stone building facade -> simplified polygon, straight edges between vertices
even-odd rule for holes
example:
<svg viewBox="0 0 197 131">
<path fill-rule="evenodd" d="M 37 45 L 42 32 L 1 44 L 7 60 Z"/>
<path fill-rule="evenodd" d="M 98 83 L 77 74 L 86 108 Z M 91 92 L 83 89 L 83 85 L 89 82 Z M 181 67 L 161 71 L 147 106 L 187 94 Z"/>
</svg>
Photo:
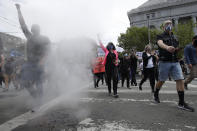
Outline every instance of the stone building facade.
<svg viewBox="0 0 197 131">
<path fill-rule="evenodd" d="M 4 55 L 9 55 L 9 53 L 13 50 L 15 50 L 21 52 L 23 54 L 24 54 L 25 44 L 25 40 L 22 39 L 18 37 L 3 33 L 0 32 L 0 52 L 6 54 Z"/>
<path fill-rule="evenodd" d="M 174 26 L 176 26 L 179 22 L 183 22 L 192 19 L 194 23 L 195 23 L 197 22 L 197 0 L 149 0 L 137 8 L 132 10 L 127 13 L 130 21 L 130 25 L 131 27 L 134 26 L 141 27 L 146 26 L 146 28 L 149 24 L 150 28 L 157 28 L 159 29 L 164 20 L 172 20 Z M 195 24 L 194 31 L 195 34 L 197 34 L 197 31 L 196 24 Z"/>
</svg>

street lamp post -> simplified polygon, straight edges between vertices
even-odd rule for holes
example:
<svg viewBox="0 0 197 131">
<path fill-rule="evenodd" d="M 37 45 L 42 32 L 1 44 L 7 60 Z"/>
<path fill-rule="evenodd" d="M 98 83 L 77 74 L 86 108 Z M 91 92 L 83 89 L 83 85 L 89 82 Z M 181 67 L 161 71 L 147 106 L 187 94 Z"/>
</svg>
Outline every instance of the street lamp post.
<svg viewBox="0 0 197 131">
<path fill-rule="evenodd" d="M 147 14 L 148 27 L 148 39 L 150 45 L 150 16 L 151 15 Z"/>
</svg>

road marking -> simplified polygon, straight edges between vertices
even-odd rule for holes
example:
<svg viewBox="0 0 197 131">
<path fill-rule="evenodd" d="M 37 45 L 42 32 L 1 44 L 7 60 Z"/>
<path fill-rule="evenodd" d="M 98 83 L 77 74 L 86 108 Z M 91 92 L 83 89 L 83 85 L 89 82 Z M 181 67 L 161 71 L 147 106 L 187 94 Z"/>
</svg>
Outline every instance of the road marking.
<svg viewBox="0 0 197 131">
<path fill-rule="evenodd" d="M 60 95 L 60 96 L 45 104 L 40 107 L 35 109 L 37 111 L 33 113 L 30 111 L 25 113 L 6 122 L 1 125 L 0 126 L 0 131 L 10 131 L 14 129 L 19 126 L 26 124 L 28 121 L 33 119 L 39 116 L 48 109 L 53 107 L 55 105 L 59 103 L 63 100 L 67 100 L 65 99 L 68 98 L 74 94 L 81 91 L 82 90 L 86 89 L 86 88 L 91 86 L 93 84 L 92 83 L 88 84 L 84 86 L 76 91 L 69 92 L 71 93 L 65 97 L 64 95 Z"/>
<path fill-rule="evenodd" d="M 151 102 L 151 106 L 152 105 L 153 99 L 135 99 L 121 98 L 116 99 L 112 98 L 113 99 L 108 99 L 94 98 L 81 98 L 80 101 L 83 102 L 110 102 L 108 103 L 115 102 Z M 164 103 L 168 103 L 177 104 L 177 102 L 175 101 L 165 100 L 160 102 Z"/>
<path fill-rule="evenodd" d="M 197 85 L 189 84 L 188 83 L 188 87 L 191 88 L 197 88 Z M 176 84 L 176 82 L 172 81 L 166 81 L 166 83 L 172 84 Z"/>
<path fill-rule="evenodd" d="M 49 108 L 53 106 L 55 104 L 53 103 L 58 103 L 59 100 L 63 100 L 61 99 L 66 97 L 63 96 L 61 96 L 47 103 L 42 106 L 34 113 L 33 113 L 30 111 L 12 119 L 6 122 L 1 125 L 0 126 L 0 131 L 10 131 L 14 129 L 19 126 L 24 125 L 30 120 L 31 120 L 35 118 L 41 114 L 39 113 L 45 111 L 46 108 Z M 101 102 L 105 101 L 108 102 L 152 102 L 152 100 L 146 99 L 139 100 L 135 99 L 117 98 L 119 99 L 108 99 L 90 98 L 81 98 L 80 101 L 83 102 Z M 146 93 L 150 93 L 150 90 L 138 91 L 140 90 L 120 90 L 119 92 L 130 92 L 137 93 L 135 92 Z M 86 90 L 89 92 L 107 92 L 107 90 L 103 88 L 103 89 L 96 90 L 90 89 Z M 178 93 L 175 91 L 161 91 L 161 93 L 173 93 L 171 94 Z M 175 101 L 161 101 L 164 103 L 168 103 L 177 104 L 177 102 Z M 197 94 L 197 91 L 193 91 L 189 93 L 192 94 Z M 83 88 L 79 89 L 80 92 Z M 86 87 L 84 88 L 87 88 L 87 85 Z M 69 94 L 72 95 L 72 94 L 73 93 Z M 72 92 L 75 93 L 77 92 Z M 89 87 L 89 84 L 88 86 Z"/>
<path fill-rule="evenodd" d="M 119 94 L 124 93 L 135 93 L 135 94 L 137 93 L 142 94 L 140 93 L 145 94 L 151 94 L 151 90 L 146 90 L 148 89 L 140 91 L 135 89 L 129 89 L 119 90 L 118 88 L 118 92 Z M 108 91 L 106 87 L 106 89 L 102 87 L 95 90 L 96 89 L 89 89 L 83 92 L 96 93 L 107 93 Z M 175 90 L 169 90 L 171 91 L 167 90 L 162 90 L 161 89 L 160 94 L 177 94 L 177 91 Z M 186 93 L 188 95 L 197 95 L 197 91 L 188 90 Z"/>
<path fill-rule="evenodd" d="M 33 113 L 30 111 L 21 115 L 10 120 L 6 122 L 1 125 L 0 126 L 0 131 L 10 131 L 22 125 L 25 125 L 28 121 L 33 119 L 39 116 L 40 116 L 40 112 L 42 114 L 44 108 L 45 110 L 46 105 L 50 105 L 52 103 L 50 102 L 46 104 L 41 107 L 34 113 Z M 110 102 L 108 103 L 115 102 L 151 102 L 154 100 L 144 99 L 138 99 L 140 100 L 134 99 L 120 98 L 116 99 L 112 98 L 113 99 L 107 99 L 91 98 L 82 98 L 78 101 L 83 102 Z M 161 101 L 164 103 L 168 103 L 177 104 L 177 102 L 175 101 L 171 101 L 165 100 L 167 101 Z"/>
<path fill-rule="evenodd" d="M 96 130 L 105 131 L 148 131 L 150 130 L 140 129 L 135 129 L 135 126 L 131 127 L 132 126 L 128 126 L 128 124 L 124 121 L 125 122 L 119 121 L 115 121 L 111 122 L 103 120 L 98 124 L 94 122 L 91 118 L 86 118 L 88 119 L 85 119 L 79 123 L 79 126 L 77 127 L 77 131 L 98 131 Z"/>
<path fill-rule="evenodd" d="M 194 130 L 196 129 L 196 127 L 190 126 L 184 126 L 187 128 Z"/>
<path fill-rule="evenodd" d="M 23 114 L 8 121 L 1 125 L 0 126 L 0 131 L 10 131 L 21 125 L 23 125 L 27 123 L 27 121 L 31 120 L 36 117 L 36 114 L 30 112 L 30 111 L 28 112 Z"/>
</svg>

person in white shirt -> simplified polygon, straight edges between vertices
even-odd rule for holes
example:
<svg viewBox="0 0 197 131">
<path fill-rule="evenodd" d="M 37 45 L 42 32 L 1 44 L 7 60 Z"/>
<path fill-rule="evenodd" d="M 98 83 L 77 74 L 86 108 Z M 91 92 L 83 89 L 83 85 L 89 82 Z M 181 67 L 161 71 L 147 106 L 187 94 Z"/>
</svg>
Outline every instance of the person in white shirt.
<svg viewBox="0 0 197 131">
<path fill-rule="evenodd" d="M 155 55 L 155 54 L 154 50 L 153 52 L 151 46 L 149 45 L 148 44 L 145 48 L 145 53 L 144 51 L 142 56 L 143 62 L 143 77 L 139 85 L 139 90 L 142 90 L 142 85 L 147 79 L 148 78 L 149 78 L 150 84 L 152 90 L 152 94 L 154 92 L 155 82 L 155 71 L 156 59 L 157 59 Z"/>
</svg>

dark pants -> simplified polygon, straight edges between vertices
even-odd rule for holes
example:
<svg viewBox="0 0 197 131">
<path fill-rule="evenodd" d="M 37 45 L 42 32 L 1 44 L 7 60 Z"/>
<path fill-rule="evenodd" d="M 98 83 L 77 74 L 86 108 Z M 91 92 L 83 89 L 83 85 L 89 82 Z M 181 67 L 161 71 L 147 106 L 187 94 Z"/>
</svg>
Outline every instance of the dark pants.
<svg viewBox="0 0 197 131">
<path fill-rule="evenodd" d="M 38 98 L 42 97 L 43 93 L 43 88 L 42 84 L 44 72 L 43 69 L 43 67 L 37 64 L 29 62 L 25 63 L 22 67 L 21 75 L 21 79 L 22 87 L 26 88 L 32 97 L 37 98 Z"/>
<path fill-rule="evenodd" d="M 104 74 L 106 73 L 96 73 L 98 74 L 94 74 L 94 81 L 95 87 L 98 87 L 98 85 L 100 81 L 101 80 L 102 80 L 102 84 L 104 84 Z"/>
<path fill-rule="evenodd" d="M 127 87 L 131 86 L 129 84 L 130 76 L 130 72 L 128 70 L 126 73 L 126 71 L 122 73 L 121 72 L 122 80 L 122 88 L 124 85 L 125 78 L 127 81 Z"/>
<path fill-rule="evenodd" d="M 113 92 L 115 96 L 117 94 L 117 90 L 118 78 L 118 73 L 117 75 L 118 72 L 117 67 L 109 68 L 111 67 L 107 67 L 105 68 L 106 70 L 107 80 L 108 88 L 108 92 L 111 93 L 111 80 L 113 80 Z"/>
<path fill-rule="evenodd" d="M 159 75 L 158 71 L 158 67 L 156 67 L 155 70 L 155 80 L 158 81 L 158 77 Z"/>
<path fill-rule="evenodd" d="M 4 79 L 1 67 L 0 68 L 0 84 L 1 86 L 4 81 Z"/>
<path fill-rule="evenodd" d="M 142 85 L 147 79 L 148 77 L 149 79 L 152 90 L 153 91 L 154 91 L 155 83 L 155 68 L 145 68 L 143 72 L 143 76 L 144 75 L 140 83 L 140 86 L 142 86 Z"/>
<path fill-rule="evenodd" d="M 137 84 L 136 79 L 136 68 L 131 68 L 131 76 L 132 74 L 131 81 L 131 85 L 136 84 Z"/>
</svg>

